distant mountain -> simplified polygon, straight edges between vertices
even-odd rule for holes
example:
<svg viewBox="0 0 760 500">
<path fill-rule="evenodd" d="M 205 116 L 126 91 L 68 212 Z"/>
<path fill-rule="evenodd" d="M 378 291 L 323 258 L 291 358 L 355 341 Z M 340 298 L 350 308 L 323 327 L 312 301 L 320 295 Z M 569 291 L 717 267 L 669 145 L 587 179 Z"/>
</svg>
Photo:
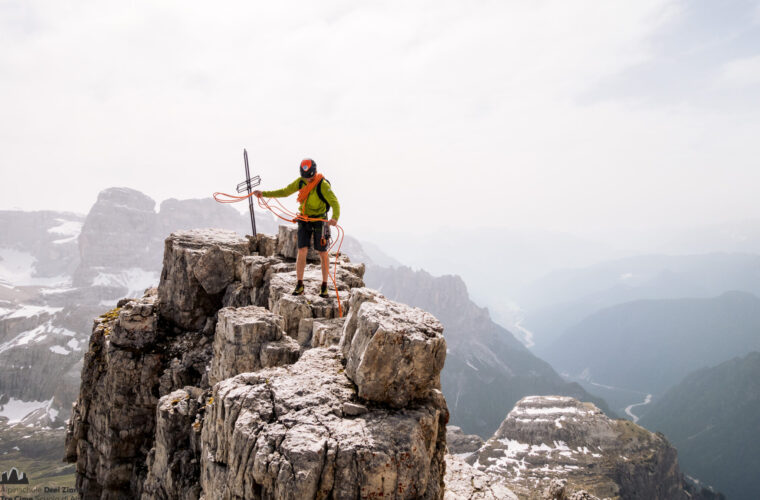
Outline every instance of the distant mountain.
<svg viewBox="0 0 760 500">
<path fill-rule="evenodd" d="M 575 383 L 567 383 L 545 362 L 535 356 L 507 330 L 492 321 L 487 310 L 479 307 L 470 300 L 465 283 L 459 276 L 448 275 L 435 277 L 424 271 L 414 271 L 407 267 L 392 268 L 368 266 L 364 279 L 368 286 L 379 290 L 389 298 L 428 310 L 438 317 L 444 325 L 448 352 L 441 378 L 443 391 L 451 413 L 451 423 L 462 428 L 467 434 L 477 434 L 486 439 L 496 430 L 504 417 L 519 399 L 528 395 L 561 394 L 592 402 L 608 411 L 607 406 L 601 398 L 592 396 Z"/>
<path fill-rule="evenodd" d="M 164 240 L 171 232 L 184 229 L 210 227 L 234 230 L 241 234 L 251 233 L 250 219 L 231 207 L 217 203 L 212 199 L 179 200 L 169 199 L 161 203 L 159 211 L 155 210 L 155 201 L 138 191 L 127 188 L 110 188 L 101 192 L 85 220 L 79 238 L 81 261 L 73 277 L 75 287 L 95 286 L 115 299 L 121 297 L 141 294 L 144 289 L 157 283 L 164 249 Z M 261 233 L 275 234 L 277 225 L 269 214 L 257 213 L 257 228 Z"/>
<path fill-rule="evenodd" d="M 663 432 L 678 449 L 682 470 L 723 492 L 731 499 L 744 500 L 756 499 L 760 490 L 760 396 L 760 352 L 753 352 L 745 356 L 729 360 L 711 368 L 704 368 L 690 374 L 656 401 L 638 423 L 649 429 Z"/>
<path fill-rule="evenodd" d="M 467 224 L 461 227 L 431 230 L 423 222 L 415 234 L 384 233 L 382 228 L 376 228 L 373 232 L 384 252 L 397 257 L 407 266 L 424 269 L 436 275 L 442 275 L 455 270 L 468 284 L 471 294 L 479 304 L 499 303 L 503 298 L 512 296 L 522 287 L 541 277 L 549 270 L 590 265 L 601 260 L 628 255 L 608 247 L 602 243 L 581 238 L 567 233 L 534 229 L 513 229 L 501 227 L 479 227 Z M 500 221 L 485 220 L 486 224 Z"/>
<path fill-rule="evenodd" d="M 514 297 L 525 313 L 522 325 L 533 333 L 534 349 L 540 356 L 559 337 L 567 330 L 588 316 L 604 308 L 641 299 L 657 299 L 713 297 L 729 290 L 740 290 L 760 296 L 760 255 L 715 253 L 702 255 L 647 255 L 603 262 L 586 268 L 568 269 L 552 272 L 520 290 Z"/>
<path fill-rule="evenodd" d="M 661 434 L 655 434 L 627 420 L 610 419 L 592 404 L 565 397 L 546 396 L 524 398 L 511 410 L 492 437 L 478 450 L 468 456 L 467 461 L 483 472 L 503 477 L 521 499 L 579 499 L 590 498 L 657 500 L 725 500 L 722 495 L 688 485 L 679 469 L 677 452 Z M 558 481 L 566 481 L 564 494 L 540 495 Z"/>
<path fill-rule="evenodd" d="M 65 282 L 79 263 L 79 256 L 77 238 L 81 230 L 85 217 L 79 214 L 49 211 L 28 212 L 14 211 L 0 211 L 0 285 L 44 286 Z"/>
<path fill-rule="evenodd" d="M 760 348 L 760 299 L 746 292 L 727 292 L 715 298 L 651 300 L 635 301 L 607 308 L 593 314 L 571 328 L 544 352 L 547 360 L 562 373 L 602 385 L 658 396 L 689 373 L 699 368 L 715 364 Z M 621 409 L 613 402 L 613 408 Z"/>
<path fill-rule="evenodd" d="M 76 397 L 83 353 L 86 349 L 93 318 L 114 306 L 120 297 L 141 295 L 145 289 L 158 284 L 165 237 L 172 231 L 206 226 L 250 232 L 250 219 L 231 207 L 217 204 L 212 200 L 165 200 L 157 213 L 155 201 L 138 191 L 126 188 L 112 188 L 102 191 L 87 216 L 64 212 L 36 212 L 0 211 L 0 365 L 8 369 L 0 371 L 0 424 L 60 427 L 69 414 L 72 400 Z M 277 229 L 273 217 L 258 213 L 257 222 L 261 230 L 272 233 Z"/>
</svg>

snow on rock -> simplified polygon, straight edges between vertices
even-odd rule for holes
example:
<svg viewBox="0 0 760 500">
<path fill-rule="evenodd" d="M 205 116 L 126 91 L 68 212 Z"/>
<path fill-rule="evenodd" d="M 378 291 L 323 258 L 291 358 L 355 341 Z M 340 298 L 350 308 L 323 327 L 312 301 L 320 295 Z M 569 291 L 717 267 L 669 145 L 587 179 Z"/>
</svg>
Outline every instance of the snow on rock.
<svg viewBox="0 0 760 500">
<path fill-rule="evenodd" d="M 9 283 L 18 284 L 31 279 L 31 272 L 35 264 L 36 260 L 31 254 L 8 248 L 0 248 L 0 278 Z"/>
<path fill-rule="evenodd" d="M 495 433 L 468 461 L 481 471 L 503 477 L 519 495 L 524 494 L 529 497 L 531 491 L 544 491 L 555 480 L 566 480 L 568 494 L 587 488 L 589 493 L 600 498 L 655 498 L 684 499 L 689 498 L 676 462 L 676 452 L 663 437 L 652 433 L 626 420 L 611 420 L 592 404 L 561 396 L 532 396 L 520 400 Z"/>
<path fill-rule="evenodd" d="M 40 306 L 20 304 L 20 308 L 14 310 L 0 309 L 0 317 L 5 316 L 5 319 L 28 318 L 39 316 L 44 314 L 49 315 L 53 315 L 63 310 L 64 309 L 61 307 Z M 5 315 L 3 311 L 8 311 L 10 314 Z"/>
<path fill-rule="evenodd" d="M 36 270 L 35 265 L 37 261 L 35 257 L 28 252 L 24 252 L 9 248 L 0 248 L 0 281 L 8 286 L 62 286 L 69 283 L 70 278 L 64 275 L 48 277 L 40 277 L 34 276 Z"/>
<path fill-rule="evenodd" d="M 47 401 L 26 401 L 10 398 L 8 402 L 0 406 L 0 418 L 4 417 L 8 419 L 7 425 L 19 423 L 29 415 L 39 410 L 50 411 L 54 400 L 53 398 Z M 57 410 L 54 410 L 57 416 Z"/>
<path fill-rule="evenodd" d="M 444 500 L 518 500 L 517 495 L 509 489 L 503 479 L 483 472 L 471 466 L 456 456 L 446 455 L 446 468 Z"/>
<path fill-rule="evenodd" d="M 56 345 L 49 347 L 49 350 L 57 354 L 66 355 L 71 354 L 71 351 L 68 350 L 63 347 Z"/>
<path fill-rule="evenodd" d="M 83 226 L 83 222 L 77 221 L 73 221 L 57 218 L 55 222 L 59 222 L 59 225 L 53 227 L 48 229 L 47 232 L 53 234 L 72 237 L 77 237 L 81 232 Z"/>
<path fill-rule="evenodd" d="M 40 343 L 49 336 L 57 336 L 74 337 L 77 333 L 62 327 L 55 326 L 50 319 L 44 323 L 30 330 L 25 331 L 17 335 L 12 339 L 4 343 L 0 344 L 0 353 L 1 353 L 20 346 L 26 346 L 32 343 Z"/>
<path fill-rule="evenodd" d="M 116 287 L 128 290 L 125 296 L 132 297 L 141 297 L 146 289 L 153 287 L 157 285 L 160 277 L 158 273 L 139 268 L 129 268 L 125 270 L 116 273 L 102 272 L 98 273 L 92 281 L 92 286 Z"/>
</svg>

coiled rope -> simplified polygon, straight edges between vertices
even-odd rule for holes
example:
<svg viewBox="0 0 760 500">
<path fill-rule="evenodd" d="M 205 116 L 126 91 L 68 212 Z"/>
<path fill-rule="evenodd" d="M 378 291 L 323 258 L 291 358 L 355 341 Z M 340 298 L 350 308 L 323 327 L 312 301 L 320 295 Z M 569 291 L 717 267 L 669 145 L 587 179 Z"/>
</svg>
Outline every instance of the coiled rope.
<svg viewBox="0 0 760 500">
<path fill-rule="evenodd" d="M 282 220 L 287 222 L 296 223 L 300 221 L 305 222 L 313 222 L 322 221 L 325 223 L 330 223 L 326 218 L 315 218 L 294 212 L 288 209 L 276 198 L 265 199 L 263 198 L 257 198 L 257 203 L 261 209 L 266 209 Z M 332 280 L 338 303 L 339 317 L 343 317 L 343 311 L 337 284 L 336 278 L 340 253 L 345 233 L 343 227 L 336 224 L 337 233 L 337 237 L 326 251 L 330 252 L 337 245 L 333 272 L 331 274 L 328 265 L 328 275 Z M 236 203 L 245 200 L 254 195 L 253 193 L 244 196 L 240 196 L 219 192 L 215 192 L 213 195 L 214 200 L 220 203 Z M 271 202 L 277 204 L 272 207 Z"/>
</svg>

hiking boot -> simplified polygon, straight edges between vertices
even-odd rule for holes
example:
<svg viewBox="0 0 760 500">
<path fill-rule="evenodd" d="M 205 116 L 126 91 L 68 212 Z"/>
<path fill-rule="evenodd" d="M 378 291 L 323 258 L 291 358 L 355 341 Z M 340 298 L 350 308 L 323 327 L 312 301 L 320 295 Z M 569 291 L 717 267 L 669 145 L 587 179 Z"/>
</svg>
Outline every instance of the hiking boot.
<svg viewBox="0 0 760 500">
<path fill-rule="evenodd" d="M 328 292 L 328 288 L 326 284 L 323 284 L 320 291 L 319 296 L 323 298 L 328 298 L 329 296 Z"/>
<path fill-rule="evenodd" d="M 304 289 L 304 285 L 302 284 L 297 284 L 293 292 L 292 293 L 293 296 L 303 295 L 305 290 Z"/>
</svg>

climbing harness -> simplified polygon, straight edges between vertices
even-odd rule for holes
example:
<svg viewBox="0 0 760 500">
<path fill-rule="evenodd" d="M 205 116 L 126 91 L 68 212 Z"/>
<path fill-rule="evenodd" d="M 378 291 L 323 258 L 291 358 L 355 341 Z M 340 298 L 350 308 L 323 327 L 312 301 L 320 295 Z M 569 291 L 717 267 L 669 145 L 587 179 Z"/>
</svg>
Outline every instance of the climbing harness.
<svg viewBox="0 0 760 500">
<path fill-rule="evenodd" d="M 276 198 L 257 198 L 257 202 L 260 208 L 268 210 L 277 217 L 287 222 L 295 223 L 323 221 L 322 236 L 322 244 L 327 245 L 327 227 L 329 223 L 326 212 L 323 217 L 310 217 L 302 213 L 296 213 L 288 209 Z M 328 249 L 328 253 L 337 245 L 333 272 L 331 274 L 328 266 L 328 273 L 333 283 L 338 303 L 339 316 L 344 317 L 336 279 L 340 253 L 345 233 L 343 227 L 336 224 L 337 236 Z M 253 191 L 246 195 L 240 196 L 219 192 L 214 192 L 213 196 L 214 200 L 220 203 L 235 203 L 248 199 L 250 205 Z M 305 201 L 310 191 L 318 187 L 324 179 L 321 174 L 317 174 L 318 179 L 313 179 L 299 190 L 298 201 L 302 203 L 302 191 L 309 189 L 303 197 L 303 205 L 301 210 L 305 212 Z M 242 184 L 247 188 L 245 180 Z M 320 190 L 318 194 L 322 198 Z M 274 206 L 270 203 L 274 202 Z"/>
</svg>

